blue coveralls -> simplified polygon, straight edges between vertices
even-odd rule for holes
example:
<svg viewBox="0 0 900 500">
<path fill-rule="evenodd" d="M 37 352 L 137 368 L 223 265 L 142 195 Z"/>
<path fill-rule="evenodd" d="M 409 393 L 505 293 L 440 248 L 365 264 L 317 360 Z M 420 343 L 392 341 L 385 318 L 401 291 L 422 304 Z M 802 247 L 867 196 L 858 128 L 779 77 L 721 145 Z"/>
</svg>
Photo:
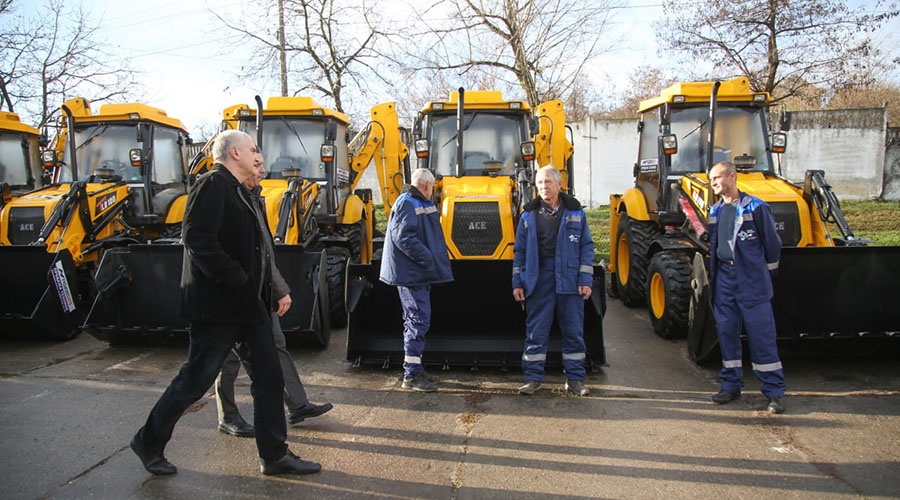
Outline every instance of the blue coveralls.
<svg viewBox="0 0 900 500">
<path fill-rule="evenodd" d="M 525 289 L 526 335 L 522 364 L 525 381 L 542 381 L 544 377 L 544 364 L 546 359 L 550 329 L 555 315 L 561 331 L 563 343 L 562 347 L 563 365 L 567 379 L 584 381 L 586 374 L 584 364 L 586 350 L 583 335 L 584 301 L 578 292 L 578 286 L 591 286 L 593 275 L 593 242 L 584 211 L 576 199 L 560 192 L 561 214 L 555 257 L 540 259 L 536 219 L 540 200 L 535 200 L 526 206 L 518 224 L 514 249 L 512 287 Z"/>
<path fill-rule="evenodd" d="M 721 389 L 738 394 L 743 386 L 741 330 L 745 329 L 748 337 L 753 371 L 762 384 L 761 392 L 769 399 L 783 397 L 786 387 L 782 366 L 777 349 L 775 323 L 771 303 L 773 292 L 772 279 L 778 268 L 781 245 L 770 207 L 757 197 L 740 192 L 734 220 L 733 249 L 734 261 L 724 262 L 717 257 L 718 239 L 718 219 L 723 204 L 721 200 L 712 207 L 709 218 L 709 233 L 711 240 L 710 278 L 714 313 L 723 361 L 723 366 L 720 372 Z"/>
<path fill-rule="evenodd" d="M 380 281 L 397 287 L 401 303 L 404 327 L 404 379 L 412 379 L 422 371 L 422 357 L 425 347 L 425 336 L 430 327 L 431 318 L 430 285 L 453 281 L 449 254 L 441 227 L 438 209 L 431 200 L 426 199 L 415 187 L 410 186 L 398 197 L 393 206 L 386 230 L 380 274 Z"/>
</svg>

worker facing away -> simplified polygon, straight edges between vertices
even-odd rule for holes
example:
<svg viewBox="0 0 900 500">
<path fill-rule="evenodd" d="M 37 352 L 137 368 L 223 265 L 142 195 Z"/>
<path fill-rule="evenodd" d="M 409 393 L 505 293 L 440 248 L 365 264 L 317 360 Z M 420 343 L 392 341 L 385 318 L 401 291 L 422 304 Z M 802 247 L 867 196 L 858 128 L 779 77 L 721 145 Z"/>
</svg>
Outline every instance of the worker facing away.
<svg viewBox="0 0 900 500">
<path fill-rule="evenodd" d="M 431 199 L 435 178 L 429 169 L 419 168 L 412 173 L 411 183 L 397 199 L 392 208 L 386 230 L 380 274 L 380 281 L 397 288 L 401 304 L 403 321 L 404 359 L 402 388 L 425 392 L 437 391 L 437 379 L 424 371 L 422 359 L 425 349 L 425 337 L 431 325 L 430 289 L 432 285 L 451 282 L 453 278 L 448 250 L 441 227 L 439 211 Z"/>
</svg>

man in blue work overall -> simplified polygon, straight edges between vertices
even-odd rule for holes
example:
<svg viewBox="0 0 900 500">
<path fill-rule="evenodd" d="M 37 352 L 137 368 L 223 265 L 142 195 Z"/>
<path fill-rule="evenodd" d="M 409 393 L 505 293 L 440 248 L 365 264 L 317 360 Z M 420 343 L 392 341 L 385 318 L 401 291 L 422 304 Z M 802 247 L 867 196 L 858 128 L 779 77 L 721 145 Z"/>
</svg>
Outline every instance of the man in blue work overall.
<svg viewBox="0 0 900 500">
<path fill-rule="evenodd" d="M 777 348 L 775 323 L 771 303 L 773 292 L 773 279 L 779 264 L 781 244 L 770 207 L 758 198 L 738 190 L 735 166 L 729 162 L 719 162 L 710 170 L 709 177 L 713 192 L 721 198 L 711 209 L 709 217 L 709 233 L 711 238 L 710 277 L 714 313 L 723 361 L 723 366 L 720 372 L 721 390 L 711 399 L 718 404 L 726 404 L 739 398 L 743 384 L 741 331 L 746 329 L 754 373 L 762 384 L 761 391 L 768 401 L 767 410 L 778 415 L 784 412 L 783 398 L 786 387 L 782 366 Z"/>
<path fill-rule="evenodd" d="M 562 191 L 561 173 L 554 166 L 545 166 L 537 171 L 535 179 L 540 197 L 526 204 L 518 225 L 514 247 L 512 283 L 514 300 L 524 302 L 526 313 L 526 338 L 522 361 L 525 383 L 519 390 L 519 394 L 532 395 L 542 384 L 550 330 L 555 316 L 561 331 L 563 366 L 567 379 L 565 391 L 585 397 L 591 393 L 584 383 L 586 372 L 584 365 L 586 350 L 583 334 L 584 301 L 589 299 L 592 290 L 594 245 L 584 211 L 579 201 Z"/>
<path fill-rule="evenodd" d="M 402 308 L 404 349 L 404 376 L 401 388 L 424 392 L 437 391 L 437 379 L 424 371 L 422 361 L 425 345 L 425 336 L 430 327 L 431 319 L 430 289 L 432 285 L 453 281 L 448 249 L 441 228 L 439 211 L 431 199 L 435 180 L 431 171 L 420 167 L 411 174 L 411 183 L 397 199 L 392 208 L 386 230 L 380 274 L 380 281 L 397 287 Z"/>
</svg>

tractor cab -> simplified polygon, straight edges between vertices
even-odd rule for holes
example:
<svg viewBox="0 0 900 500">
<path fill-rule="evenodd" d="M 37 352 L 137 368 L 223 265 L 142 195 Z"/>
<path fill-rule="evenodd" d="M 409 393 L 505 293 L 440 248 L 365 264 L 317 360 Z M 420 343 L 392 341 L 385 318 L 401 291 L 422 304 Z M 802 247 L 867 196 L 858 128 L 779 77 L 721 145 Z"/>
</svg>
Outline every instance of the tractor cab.
<svg viewBox="0 0 900 500">
<path fill-rule="evenodd" d="M 59 183 L 69 183 L 76 180 L 85 180 L 90 183 L 124 182 L 128 187 L 132 201 L 124 212 L 125 221 L 136 226 L 161 225 L 165 223 L 173 202 L 187 193 L 185 169 L 184 145 L 188 142 L 187 133 L 179 121 L 168 117 L 163 111 L 141 104 L 109 104 L 101 106 L 99 115 L 75 116 L 73 131 L 74 144 L 64 149 L 55 180 Z"/>
</svg>

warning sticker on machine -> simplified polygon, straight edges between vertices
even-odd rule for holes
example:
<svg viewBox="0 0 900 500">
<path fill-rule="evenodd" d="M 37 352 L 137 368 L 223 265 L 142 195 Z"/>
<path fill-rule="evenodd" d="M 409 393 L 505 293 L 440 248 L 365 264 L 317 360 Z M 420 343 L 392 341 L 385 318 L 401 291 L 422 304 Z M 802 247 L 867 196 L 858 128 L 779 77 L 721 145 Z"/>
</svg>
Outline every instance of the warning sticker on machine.
<svg viewBox="0 0 900 500">
<path fill-rule="evenodd" d="M 65 313 L 72 313 L 76 308 L 65 274 L 61 261 L 56 261 L 50 271 L 55 287 L 59 296 L 60 303 Z"/>
</svg>

